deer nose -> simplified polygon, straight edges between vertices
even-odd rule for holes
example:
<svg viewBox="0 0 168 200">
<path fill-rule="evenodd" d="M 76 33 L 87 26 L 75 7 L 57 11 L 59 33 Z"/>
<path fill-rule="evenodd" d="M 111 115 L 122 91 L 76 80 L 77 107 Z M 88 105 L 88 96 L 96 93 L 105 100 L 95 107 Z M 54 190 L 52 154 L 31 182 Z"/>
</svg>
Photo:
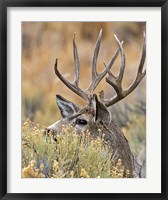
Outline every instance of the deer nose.
<svg viewBox="0 0 168 200">
<path fill-rule="evenodd" d="M 53 130 L 49 128 L 45 128 L 43 131 L 43 133 L 45 136 L 49 136 L 52 137 L 55 142 L 57 142 L 56 134 Z"/>
<path fill-rule="evenodd" d="M 45 135 L 53 134 L 53 130 L 49 128 L 45 128 L 43 132 Z"/>
</svg>

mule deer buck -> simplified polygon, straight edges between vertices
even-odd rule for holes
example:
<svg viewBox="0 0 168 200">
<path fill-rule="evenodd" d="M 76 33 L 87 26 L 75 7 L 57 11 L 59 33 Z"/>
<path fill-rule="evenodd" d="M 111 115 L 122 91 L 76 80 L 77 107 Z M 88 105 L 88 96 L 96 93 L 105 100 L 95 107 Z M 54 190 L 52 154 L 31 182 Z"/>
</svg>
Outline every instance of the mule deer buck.
<svg viewBox="0 0 168 200">
<path fill-rule="evenodd" d="M 50 131 L 55 134 L 59 133 L 62 125 L 71 125 L 76 128 L 79 133 L 88 129 L 93 136 L 98 136 L 98 129 L 102 131 L 105 135 L 105 140 L 109 142 L 111 147 L 113 151 L 113 159 L 116 163 L 120 158 L 126 170 L 127 168 L 130 173 L 130 177 L 133 177 L 134 165 L 130 148 L 127 139 L 121 131 L 119 127 L 113 120 L 108 108 L 126 97 L 136 88 L 146 74 L 146 70 L 143 70 L 146 54 L 146 44 L 145 33 L 144 36 L 144 40 L 141 59 L 140 58 L 140 62 L 135 80 L 129 88 L 125 90 L 122 87 L 122 83 L 125 67 L 125 55 L 124 50 L 122 46 L 123 42 L 120 42 L 116 35 L 114 35 L 116 41 L 118 45 L 118 48 L 108 65 L 104 63 L 105 69 L 100 73 L 97 72 L 97 62 L 99 51 L 102 35 L 102 31 L 101 29 L 95 46 L 92 64 L 92 80 L 88 88 L 84 90 L 79 87 L 79 70 L 80 66 L 79 61 L 77 48 L 75 38 L 75 34 L 73 40 L 73 49 L 75 69 L 75 75 L 74 82 L 70 83 L 67 79 L 62 76 L 58 69 L 58 61 L 56 58 L 55 65 L 55 73 L 58 77 L 67 87 L 86 101 L 86 106 L 80 108 L 73 103 L 67 100 L 60 95 L 56 95 L 56 100 L 61 113 L 63 119 L 54 123 L 47 128 L 46 131 Z M 116 96 L 106 99 L 104 95 L 104 91 L 100 91 L 99 98 L 94 92 L 94 91 L 100 82 L 107 74 L 106 81 L 116 91 Z M 114 76 L 110 70 L 120 52 L 121 56 L 121 63 L 120 70 L 118 76 Z"/>
</svg>

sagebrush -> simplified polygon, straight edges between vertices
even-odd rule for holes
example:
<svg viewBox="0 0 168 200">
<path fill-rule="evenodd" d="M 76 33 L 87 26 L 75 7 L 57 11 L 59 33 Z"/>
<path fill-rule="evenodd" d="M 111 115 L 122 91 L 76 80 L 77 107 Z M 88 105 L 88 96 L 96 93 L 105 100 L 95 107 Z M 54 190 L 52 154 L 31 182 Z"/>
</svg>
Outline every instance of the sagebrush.
<svg viewBox="0 0 168 200">
<path fill-rule="evenodd" d="M 111 151 L 108 143 L 104 141 L 103 136 L 100 138 L 92 138 L 89 131 L 83 133 L 79 135 L 74 128 L 70 126 L 62 127 L 62 131 L 56 137 L 51 134 L 45 135 L 44 134 L 41 127 L 32 123 L 32 122 L 28 120 L 23 124 L 22 133 L 22 177 L 25 178 L 120 178 L 127 177 L 129 173 L 122 164 L 122 160 L 119 159 L 115 165 L 112 159 L 112 151 Z"/>
</svg>

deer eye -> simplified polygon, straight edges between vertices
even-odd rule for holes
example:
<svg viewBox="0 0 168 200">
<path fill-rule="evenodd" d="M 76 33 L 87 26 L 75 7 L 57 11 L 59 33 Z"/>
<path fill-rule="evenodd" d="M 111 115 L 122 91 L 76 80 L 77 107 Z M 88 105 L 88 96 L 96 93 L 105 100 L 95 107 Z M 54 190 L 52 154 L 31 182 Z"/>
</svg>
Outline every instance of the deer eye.
<svg viewBox="0 0 168 200">
<path fill-rule="evenodd" d="M 76 122 L 76 124 L 81 125 L 87 125 L 87 121 L 83 119 L 77 119 Z"/>
</svg>

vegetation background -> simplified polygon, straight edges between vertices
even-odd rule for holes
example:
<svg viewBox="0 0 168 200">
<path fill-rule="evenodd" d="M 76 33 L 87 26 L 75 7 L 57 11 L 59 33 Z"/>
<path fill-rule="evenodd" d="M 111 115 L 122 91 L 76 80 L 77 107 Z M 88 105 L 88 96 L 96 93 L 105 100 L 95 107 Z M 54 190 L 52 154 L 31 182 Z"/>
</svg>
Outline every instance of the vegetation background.
<svg viewBox="0 0 168 200">
<path fill-rule="evenodd" d="M 43 126 L 47 126 L 60 119 L 61 117 L 55 101 L 55 95 L 59 94 L 71 101 L 82 106 L 86 103 L 79 97 L 67 88 L 56 76 L 54 72 L 54 68 L 55 58 L 58 58 L 59 71 L 70 81 L 73 81 L 74 73 L 74 67 L 72 41 L 75 32 L 80 62 L 80 86 L 84 88 L 88 87 L 91 76 L 91 65 L 95 43 L 100 29 L 103 29 L 103 34 L 98 61 L 98 71 L 103 70 L 103 62 L 108 63 L 115 52 L 117 48 L 117 44 L 114 38 L 115 33 L 121 41 L 124 41 L 124 48 L 126 56 L 126 67 L 123 82 L 123 88 L 127 88 L 133 81 L 136 75 L 142 51 L 143 37 L 143 31 L 145 31 L 145 23 L 141 22 L 135 23 L 137 22 L 22 22 L 22 121 L 23 123 L 28 119 Z M 128 139 L 132 150 L 138 155 L 145 149 L 146 133 L 146 79 L 145 77 L 138 87 L 126 98 L 110 108 L 113 117 L 120 126 Z M 106 97 L 115 95 L 114 90 L 103 80 L 99 85 L 95 92 L 104 90 Z M 116 74 L 119 72 L 120 64 L 120 57 L 119 55 L 112 69 L 113 73 Z"/>
</svg>

